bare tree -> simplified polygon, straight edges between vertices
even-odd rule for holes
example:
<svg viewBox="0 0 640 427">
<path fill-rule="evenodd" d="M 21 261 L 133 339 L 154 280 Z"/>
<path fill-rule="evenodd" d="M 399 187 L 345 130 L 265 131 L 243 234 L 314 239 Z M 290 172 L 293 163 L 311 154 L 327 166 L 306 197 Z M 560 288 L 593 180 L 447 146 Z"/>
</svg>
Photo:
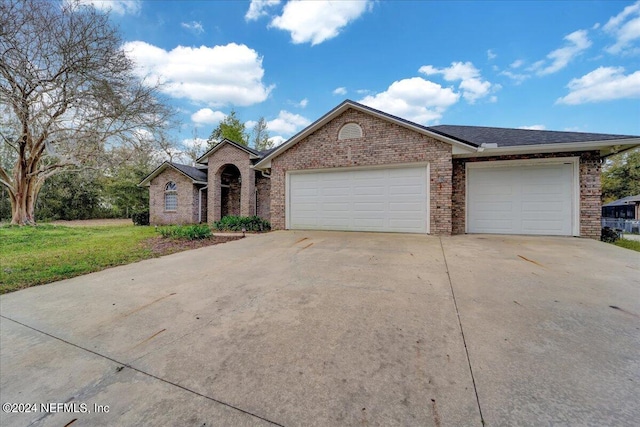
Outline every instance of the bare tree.
<svg viewBox="0 0 640 427">
<path fill-rule="evenodd" d="M 207 140 L 202 139 L 198 137 L 197 129 L 194 128 L 191 140 L 183 144 L 183 149 L 182 153 L 190 160 L 192 165 L 196 164 L 198 158 L 203 155 L 207 148 L 208 144 Z"/>
<path fill-rule="evenodd" d="M 255 149 L 260 151 L 269 149 L 273 147 L 273 142 L 269 140 L 270 135 L 268 133 L 266 120 L 262 116 L 255 125 L 252 132 L 252 139 L 253 145 Z"/>
<path fill-rule="evenodd" d="M 121 49 L 122 41 L 115 27 L 109 23 L 108 15 L 74 1 L 56 2 L 44 0 L 1 0 L 0 5 L 0 140 L 16 154 L 12 169 L 0 164 L 0 183 L 7 188 L 11 204 L 13 224 L 35 224 L 34 205 L 39 191 L 47 178 L 61 171 L 99 165 L 102 157 L 112 148 L 124 144 L 135 145 L 149 140 L 149 136 L 161 132 L 170 116 L 169 110 L 158 96 L 157 85 L 147 84 L 135 75 L 134 64 Z"/>
</svg>

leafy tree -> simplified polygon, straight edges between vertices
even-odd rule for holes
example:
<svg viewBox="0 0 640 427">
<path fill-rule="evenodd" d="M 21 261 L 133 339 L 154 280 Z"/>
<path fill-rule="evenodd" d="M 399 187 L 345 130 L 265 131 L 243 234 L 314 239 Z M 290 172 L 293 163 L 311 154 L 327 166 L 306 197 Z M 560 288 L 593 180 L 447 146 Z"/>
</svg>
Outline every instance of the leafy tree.
<svg viewBox="0 0 640 427">
<path fill-rule="evenodd" d="M 611 157 L 603 167 L 602 177 L 602 200 L 605 203 L 625 197 L 640 194 L 640 149 L 634 149 Z"/>
<path fill-rule="evenodd" d="M 135 76 L 133 63 L 121 48 L 122 42 L 116 28 L 109 23 L 108 15 L 78 1 L 60 2 L 33 0 L 2 0 L 0 6 L 0 141 L 15 153 L 15 161 L 11 167 L 0 166 L 0 182 L 7 190 L 11 205 L 13 224 L 31 224 L 35 222 L 34 208 L 37 197 L 46 180 L 60 172 L 101 165 L 106 147 L 146 142 L 163 129 L 171 113 L 158 96 L 157 86 L 141 80 Z"/>
<path fill-rule="evenodd" d="M 253 145 L 255 149 L 260 151 L 267 150 L 273 147 L 273 142 L 269 140 L 270 135 L 268 133 L 266 120 L 262 116 L 253 128 L 252 139 Z"/>
<path fill-rule="evenodd" d="M 209 147 L 212 147 L 226 138 L 240 144 L 247 146 L 248 144 L 248 136 L 245 131 L 245 126 L 237 116 L 236 111 L 232 109 L 229 115 L 226 116 L 212 132 L 208 140 Z"/>
<path fill-rule="evenodd" d="M 125 146 L 121 146 L 110 151 L 109 157 L 112 161 L 107 169 L 102 171 L 101 182 L 103 189 L 102 194 L 105 206 L 109 208 L 110 216 L 121 217 L 131 217 L 133 213 L 148 210 L 149 196 L 148 188 L 139 188 L 137 184 L 156 167 L 160 161 L 155 151 L 150 147 L 142 147 L 131 149 Z"/>
<path fill-rule="evenodd" d="M 102 201 L 102 186 L 97 171 L 84 170 L 79 172 L 70 172 L 58 174 L 52 177 L 45 182 L 37 200 L 35 204 L 35 211 L 39 218 L 51 220 L 69 220 L 88 219 L 108 216 L 108 212 Z"/>
</svg>

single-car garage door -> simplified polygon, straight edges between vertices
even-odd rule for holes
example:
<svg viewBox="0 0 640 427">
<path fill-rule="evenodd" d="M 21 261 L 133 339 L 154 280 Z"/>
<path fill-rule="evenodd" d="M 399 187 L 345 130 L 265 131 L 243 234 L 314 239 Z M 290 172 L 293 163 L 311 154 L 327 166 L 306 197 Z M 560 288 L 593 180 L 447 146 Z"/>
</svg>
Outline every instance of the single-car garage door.
<svg viewBox="0 0 640 427">
<path fill-rule="evenodd" d="M 565 163 L 487 167 L 481 164 L 468 164 L 467 177 L 468 233 L 475 233 L 554 235 L 574 235 L 574 163 Z"/>
<path fill-rule="evenodd" d="M 309 173 L 290 173 L 288 184 L 288 229 L 299 229 L 343 230 L 424 233 L 428 232 L 428 178 L 427 165 L 384 169 L 317 171 Z"/>
</svg>

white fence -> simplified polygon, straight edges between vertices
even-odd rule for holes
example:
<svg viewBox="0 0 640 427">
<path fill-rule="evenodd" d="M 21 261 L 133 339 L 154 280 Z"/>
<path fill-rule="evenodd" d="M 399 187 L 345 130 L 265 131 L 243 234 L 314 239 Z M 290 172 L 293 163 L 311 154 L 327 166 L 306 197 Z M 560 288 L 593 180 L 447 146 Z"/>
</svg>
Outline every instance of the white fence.
<svg viewBox="0 0 640 427">
<path fill-rule="evenodd" d="M 626 233 L 633 233 L 637 234 L 640 233 L 640 220 L 630 220 L 618 218 L 601 218 L 602 227 L 609 227 L 613 229 L 617 229 L 622 230 Z"/>
</svg>

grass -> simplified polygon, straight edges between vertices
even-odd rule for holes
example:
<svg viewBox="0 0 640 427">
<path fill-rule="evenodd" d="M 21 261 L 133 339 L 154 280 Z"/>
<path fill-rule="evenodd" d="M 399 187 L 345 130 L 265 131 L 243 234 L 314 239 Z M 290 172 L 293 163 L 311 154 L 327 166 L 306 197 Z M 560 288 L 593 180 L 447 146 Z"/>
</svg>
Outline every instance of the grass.
<svg viewBox="0 0 640 427">
<path fill-rule="evenodd" d="M 0 227 L 0 294 L 32 286 L 72 277 L 118 265 L 126 264 L 157 256 L 144 242 L 157 235 L 153 227 L 128 226 L 70 227 L 47 225 L 41 225 L 36 227 L 20 227 L 10 226 Z"/>
<path fill-rule="evenodd" d="M 625 239 L 623 239 L 625 238 L 617 240 L 614 244 L 617 246 L 636 251 L 640 252 L 640 241 L 635 240 Z"/>
</svg>

